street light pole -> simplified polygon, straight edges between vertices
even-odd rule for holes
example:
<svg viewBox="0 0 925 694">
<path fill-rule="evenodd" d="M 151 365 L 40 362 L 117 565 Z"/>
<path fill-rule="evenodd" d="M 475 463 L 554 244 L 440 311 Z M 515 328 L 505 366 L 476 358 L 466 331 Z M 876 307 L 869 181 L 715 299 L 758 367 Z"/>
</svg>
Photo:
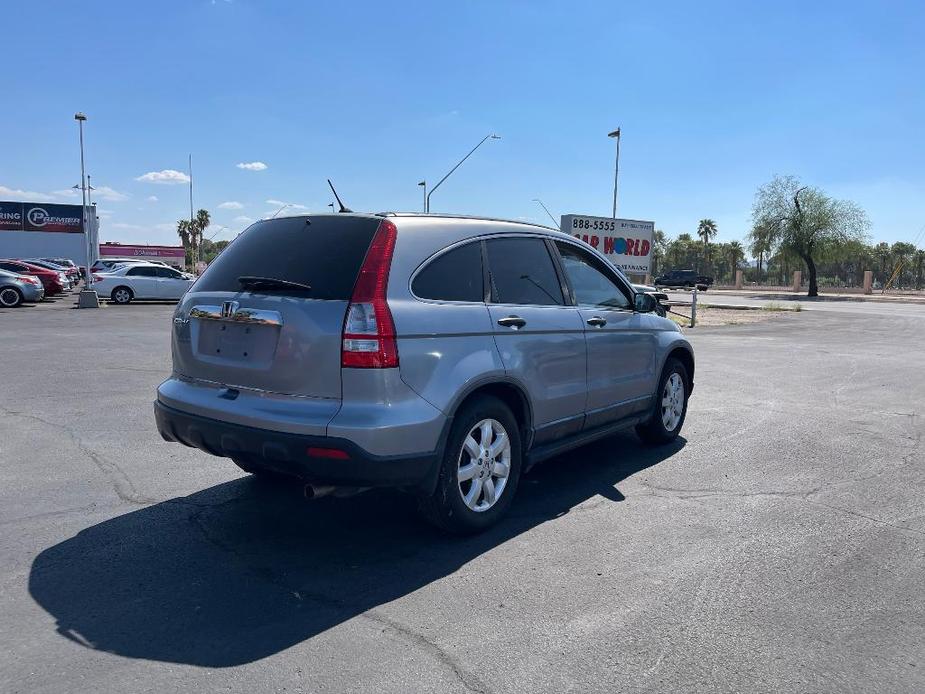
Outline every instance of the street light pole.
<svg viewBox="0 0 925 694">
<path fill-rule="evenodd" d="M 424 203 L 424 211 L 427 212 L 427 193 L 426 180 L 423 180 L 417 185 L 423 187 Z"/>
<path fill-rule="evenodd" d="M 501 139 L 501 137 L 495 134 L 487 135 L 461 160 L 435 185 L 425 197 L 425 212 L 429 212 L 430 208 L 429 201 L 430 197 L 437 188 L 488 139 Z"/>
<path fill-rule="evenodd" d="M 81 112 L 77 112 L 74 117 L 79 127 L 79 135 L 81 170 L 81 181 L 82 205 L 83 226 L 85 238 L 85 272 L 86 276 L 84 289 L 79 293 L 78 308 L 99 308 L 99 301 L 97 292 L 91 288 L 92 280 L 92 274 L 90 268 L 90 259 L 91 253 L 90 240 L 91 236 L 87 203 L 88 183 L 85 173 L 85 165 L 83 131 L 83 124 L 88 118 Z"/>
<path fill-rule="evenodd" d="M 275 212 L 270 218 L 271 219 L 276 218 L 278 214 L 284 210 L 285 209 L 292 206 L 292 204 L 286 203 Z"/>
<path fill-rule="evenodd" d="M 545 205 L 540 199 L 537 198 L 532 200 L 537 203 L 541 206 L 552 221 L 554 225 L 559 226 L 560 223 L 556 221 L 555 217 L 553 216 Z"/>
<path fill-rule="evenodd" d="M 614 183 L 613 202 L 613 208 L 612 217 L 616 219 L 618 189 L 619 156 L 620 152 L 621 129 L 618 127 L 616 130 L 609 133 L 608 137 L 616 139 L 616 148 L 615 171 Z"/>
</svg>

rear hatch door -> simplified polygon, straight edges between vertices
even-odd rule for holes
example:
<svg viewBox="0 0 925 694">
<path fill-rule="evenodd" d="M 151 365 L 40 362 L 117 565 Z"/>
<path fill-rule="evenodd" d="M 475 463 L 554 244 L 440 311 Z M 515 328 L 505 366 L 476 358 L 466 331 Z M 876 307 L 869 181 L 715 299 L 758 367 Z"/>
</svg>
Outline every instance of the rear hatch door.
<svg viewBox="0 0 925 694">
<path fill-rule="evenodd" d="M 347 214 L 267 219 L 253 224 L 221 252 L 184 297 L 174 319 L 173 348 L 175 372 L 181 376 L 228 386 L 261 390 L 275 393 L 326 398 L 341 398 L 341 335 L 345 315 L 356 277 L 381 219 Z"/>
</svg>

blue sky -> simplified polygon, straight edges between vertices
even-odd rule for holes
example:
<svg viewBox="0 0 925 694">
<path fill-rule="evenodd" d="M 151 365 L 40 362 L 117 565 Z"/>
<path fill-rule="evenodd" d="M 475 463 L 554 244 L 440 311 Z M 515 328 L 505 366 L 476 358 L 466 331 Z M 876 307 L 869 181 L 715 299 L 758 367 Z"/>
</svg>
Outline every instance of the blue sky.
<svg viewBox="0 0 925 694">
<path fill-rule="evenodd" d="M 188 214 L 187 187 L 144 178 L 145 174 L 184 170 L 192 152 L 196 206 L 211 210 L 220 240 L 288 202 L 321 212 L 332 199 L 324 179 L 331 176 L 347 204 L 357 210 L 422 209 L 421 178 L 433 184 L 484 135 L 496 131 L 504 139 L 488 142 L 432 196 L 432 210 L 549 221 L 533 199 L 540 197 L 554 213 L 610 214 L 614 147 L 606 132 L 622 125 L 619 216 L 653 220 L 670 235 L 693 231 L 703 216 L 718 221 L 720 241 L 744 238 L 755 188 L 776 173 L 794 174 L 838 197 L 852 198 L 870 213 L 873 240 L 913 240 L 925 223 L 925 88 L 925 4 L 918 2 L 424 2 L 260 2 L 256 1 L 88 2 L 20 2 L 4 7 L 4 107 L 0 112 L 0 198 L 19 198 L 17 191 L 67 201 L 63 192 L 80 180 L 75 110 L 87 112 L 87 161 L 103 216 L 101 239 L 151 243 L 176 242 L 175 221 Z"/>
</svg>

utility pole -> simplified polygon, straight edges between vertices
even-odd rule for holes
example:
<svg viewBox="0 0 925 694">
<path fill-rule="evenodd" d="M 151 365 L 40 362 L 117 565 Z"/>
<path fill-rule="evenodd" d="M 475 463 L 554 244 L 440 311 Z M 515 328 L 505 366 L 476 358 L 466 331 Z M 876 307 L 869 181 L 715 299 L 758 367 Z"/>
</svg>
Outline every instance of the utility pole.
<svg viewBox="0 0 925 694">
<path fill-rule="evenodd" d="M 79 133 L 81 172 L 82 211 L 86 252 L 85 265 L 85 285 L 78 298 L 78 308 L 99 308 L 98 294 L 92 287 L 92 273 L 90 268 L 91 262 L 91 236 L 88 209 L 88 180 L 85 174 L 85 165 L 83 131 L 83 123 L 88 119 L 84 113 L 78 112 L 74 117 L 79 127 Z"/>
<path fill-rule="evenodd" d="M 612 218 L 616 219 L 618 191 L 618 180 L 619 164 L 620 150 L 621 130 L 618 126 L 616 130 L 609 133 L 608 137 L 616 139 L 616 149 L 615 170 L 613 196 L 613 201 Z"/>
<path fill-rule="evenodd" d="M 188 159 L 189 183 L 190 224 L 190 234 L 194 244 L 194 248 L 198 255 L 199 244 L 196 237 L 197 237 L 194 221 L 193 200 L 193 180 L 192 175 L 191 152 Z M 191 262 L 194 266 L 190 269 L 195 275 L 195 265 L 197 258 L 195 254 L 191 253 Z"/>
</svg>

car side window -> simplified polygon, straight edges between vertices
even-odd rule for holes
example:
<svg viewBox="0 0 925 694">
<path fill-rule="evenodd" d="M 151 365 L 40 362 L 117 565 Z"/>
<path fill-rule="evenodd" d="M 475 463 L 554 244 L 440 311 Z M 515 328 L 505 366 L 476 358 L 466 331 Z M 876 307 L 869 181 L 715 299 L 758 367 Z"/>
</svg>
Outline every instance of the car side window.
<svg viewBox="0 0 925 694">
<path fill-rule="evenodd" d="M 562 290 L 553 262 L 544 240 L 537 237 L 507 237 L 487 240 L 486 244 L 491 283 L 491 296 L 494 303 L 529 305 L 565 305 Z"/>
<path fill-rule="evenodd" d="M 561 256 L 563 268 L 574 292 L 577 304 L 588 306 L 605 307 L 617 309 L 630 309 L 633 305 L 632 299 L 620 285 L 612 279 L 603 267 L 599 260 L 570 244 L 557 241 L 556 245 Z"/>
<path fill-rule="evenodd" d="M 484 302 L 483 272 L 481 250 L 481 243 L 477 241 L 457 247 L 438 256 L 430 262 L 417 274 L 412 283 L 412 292 L 419 298 L 445 301 Z"/>
<path fill-rule="evenodd" d="M 134 276 L 151 277 L 156 276 L 155 268 L 145 267 L 136 267 L 131 269 L 126 272 L 126 276 Z"/>
<path fill-rule="evenodd" d="M 164 267 L 160 267 L 155 269 L 155 275 L 162 278 L 173 279 L 181 279 L 182 277 L 178 272 L 169 268 Z"/>
</svg>

